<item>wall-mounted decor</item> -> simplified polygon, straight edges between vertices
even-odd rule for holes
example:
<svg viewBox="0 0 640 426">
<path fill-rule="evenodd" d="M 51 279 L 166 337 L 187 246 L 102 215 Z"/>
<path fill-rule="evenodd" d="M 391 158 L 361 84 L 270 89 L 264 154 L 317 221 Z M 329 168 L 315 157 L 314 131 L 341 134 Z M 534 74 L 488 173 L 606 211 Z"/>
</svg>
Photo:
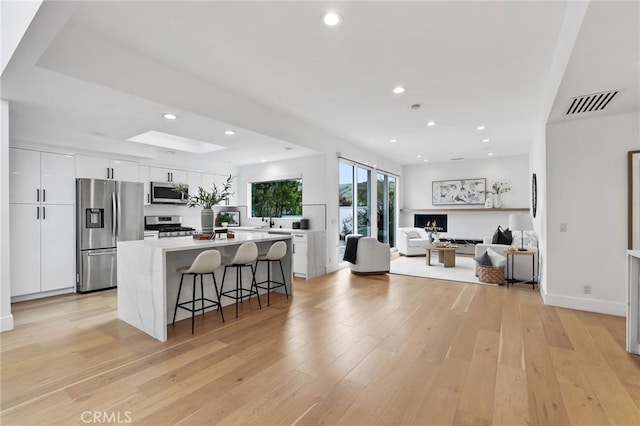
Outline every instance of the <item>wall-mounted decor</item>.
<svg viewBox="0 0 640 426">
<path fill-rule="evenodd" d="M 628 249 L 636 250 L 640 250 L 640 151 L 636 150 L 628 152 Z"/>
<path fill-rule="evenodd" d="M 432 181 L 432 205 L 453 205 L 484 204 L 486 197 L 486 178 L 476 178 L 472 179 L 465 179 L 441 181 Z"/>
<path fill-rule="evenodd" d="M 532 176 L 532 215 L 535 219 L 537 212 L 537 177 L 535 173 L 533 173 Z"/>
</svg>

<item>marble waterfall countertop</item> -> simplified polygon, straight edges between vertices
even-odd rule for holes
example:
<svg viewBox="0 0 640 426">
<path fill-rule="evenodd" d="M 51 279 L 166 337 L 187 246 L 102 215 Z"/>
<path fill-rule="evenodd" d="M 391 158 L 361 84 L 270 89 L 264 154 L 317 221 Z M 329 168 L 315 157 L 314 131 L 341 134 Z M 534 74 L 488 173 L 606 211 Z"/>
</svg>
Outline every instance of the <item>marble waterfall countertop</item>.
<svg viewBox="0 0 640 426">
<path fill-rule="evenodd" d="M 282 234 L 239 232 L 231 239 L 217 237 L 213 240 L 196 240 L 191 237 L 180 237 L 122 242 L 118 243 L 117 258 L 118 266 L 117 271 L 118 287 L 117 291 L 118 309 L 118 318 L 162 341 L 167 341 L 167 324 L 171 323 L 176 302 L 180 276 L 175 270 L 180 267 L 190 265 L 198 254 L 204 250 L 215 249 L 220 251 L 223 263 L 232 259 L 240 244 L 251 241 L 257 244 L 259 253 L 266 253 L 273 242 L 281 240 L 287 242 L 287 252 L 282 261 L 289 295 L 292 291 L 291 236 Z M 255 275 L 258 282 L 266 280 L 266 267 L 260 267 Z M 235 273 L 230 272 L 225 286 L 227 290 L 235 287 Z M 223 266 L 215 272 L 218 288 L 222 291 Z M 213 296 L 211 277 L 205 279 L 205 292 L 212 292 L 208 297 Z M 188 291 L 182 291 L 181 300 L 191 297 L 190 282 L 186 282 Z M 180 309 L 176 321 L 187 318 L 192 314 Z M 248 288 L 251 282 L 251 274 L 243 274 L 243 285 Z M 232 299 L 222 298 L 222 305 L 233 303 Z M 220 321 L 219 317 L 208 316 L 207 321 Z"/>
</svg>

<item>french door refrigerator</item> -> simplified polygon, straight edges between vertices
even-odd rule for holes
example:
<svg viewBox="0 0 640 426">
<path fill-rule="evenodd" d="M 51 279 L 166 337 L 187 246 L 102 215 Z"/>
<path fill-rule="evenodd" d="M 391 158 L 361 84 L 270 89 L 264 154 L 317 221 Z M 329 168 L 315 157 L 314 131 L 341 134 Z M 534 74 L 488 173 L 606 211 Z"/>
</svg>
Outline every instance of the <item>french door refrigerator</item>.
<svg viewBox="0 0 640 426">
<path fill-rule="evenodd" d="M 117 241 L 143 240 L 143 183 L 79 178 L 76 182 L 76 245 L 77 249 L 76 276 L 77 291 L 83 293 L 117 286 Z"/>
</svg>

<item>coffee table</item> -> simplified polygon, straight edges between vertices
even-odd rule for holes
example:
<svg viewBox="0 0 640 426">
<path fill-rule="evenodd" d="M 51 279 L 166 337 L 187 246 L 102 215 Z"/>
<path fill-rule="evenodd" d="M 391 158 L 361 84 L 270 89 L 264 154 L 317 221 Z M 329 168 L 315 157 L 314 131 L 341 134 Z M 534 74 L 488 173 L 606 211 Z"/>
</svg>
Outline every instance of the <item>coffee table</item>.
<svg viewBox="0 0 640 426">
<path fill-rule="evenodd" d="M 438 262 L 443 263 L 445 268 L 450 267 L 455 267 L 455 254 L 458 246 L 441 247 L 437 247 L 432 245 L 428 245 L 425 247 L 426 251 L 426 261 L 427 265 L 431 266 L 431 250 L 438 251 Z"/>
</svg>

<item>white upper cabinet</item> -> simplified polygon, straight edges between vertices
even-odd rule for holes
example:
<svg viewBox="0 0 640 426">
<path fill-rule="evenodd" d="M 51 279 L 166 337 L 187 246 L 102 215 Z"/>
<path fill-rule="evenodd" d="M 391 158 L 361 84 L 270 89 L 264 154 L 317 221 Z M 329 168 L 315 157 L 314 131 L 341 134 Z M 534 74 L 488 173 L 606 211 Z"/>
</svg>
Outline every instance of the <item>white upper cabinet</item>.
<svg viewBox="0 0 640 426">
<path fill-rule="evenodd" d="M 70 155 L 58 154 L 10 148 L 10 203 L 35 203 L 58 204 L 73 204 L 75 196 L 74 175 L 74 158 Z"/>
<path fill-rule="evenodd" d="M 41 200 L 43 204 L 62 204 L 66 205 L 74 203 L 75 191 L 74 157 L 70 155 L 64 155 L 41 152 L 41 190 L 42 188 Z"/>
<path fill-rule="evenodd" d="M 109 165 L 111 169 L 111 179 L 120 180 L 118 181 L 139 182 L 139 163 L 132 161 L 121 160 L 113 159 L 109 159 Z"/>
<path fill-rule="evenodd" d="M 139 182 L 143 182 L 143 201 L 144 205 L 151 205 L 150 186 L 150 166 L 139 166 Z"/>
<path fill-rule="evenodd" d="M 171 182 L 176 184 L 180 183 L 187 184 L 187 172 L 183 170 L 169 169 L 166 168 L 150 167 L 150 181 L 155 182 Z"/>
<path fill-rule="evenodd" d="M 10 203 L 40 203 L 40 152 L 11 148 L 9 149 L 10 157 Z"/>
<path fill-rule="evenodd" d="M 139 164 L 137 162 L 107 158 L 82 155 L 75 155 L 76 177 L 81 178 L 108 179 L 137 182 L 139 178 L 138 173 L 138 168 Z"/>
</svg>

